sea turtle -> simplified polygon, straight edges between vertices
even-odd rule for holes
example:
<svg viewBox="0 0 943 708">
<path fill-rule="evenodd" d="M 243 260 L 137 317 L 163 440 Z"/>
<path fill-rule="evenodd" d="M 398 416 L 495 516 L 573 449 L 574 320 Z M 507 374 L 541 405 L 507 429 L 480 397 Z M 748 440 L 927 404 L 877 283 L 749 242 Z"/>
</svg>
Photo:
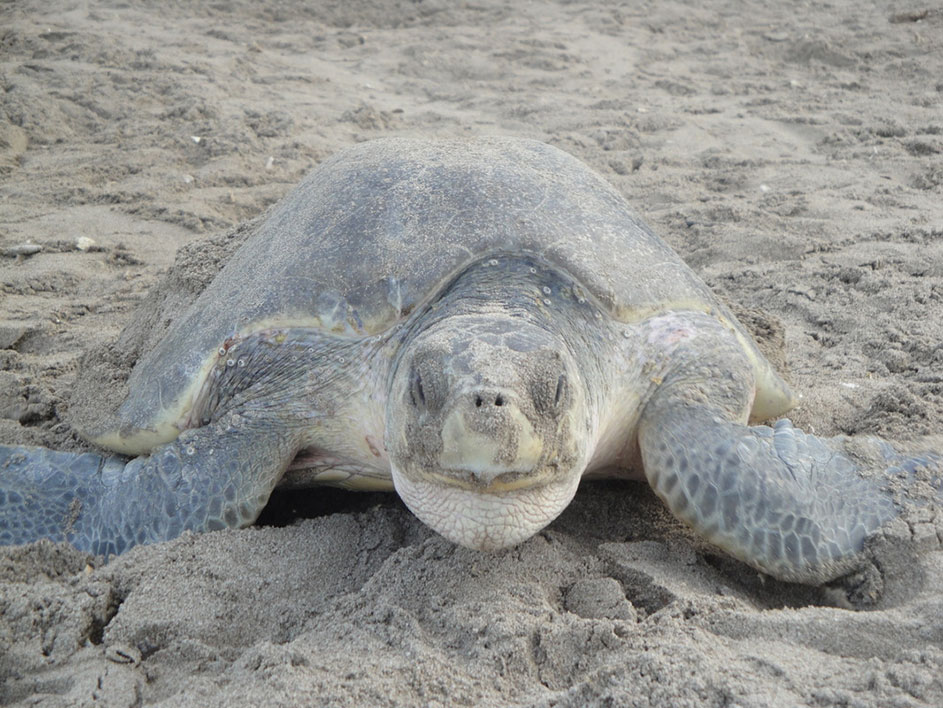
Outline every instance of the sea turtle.
<svg viewBox="0 0 943 708">
<path fill-rule="evenodd" d="M 780 415 L 796 403 L 792 393 L 730 311 L 602 178 L 562 150 L 531 140 L 494 138 L 464 141 L 377 140 L 348 148 L 320 165 L 283 199 L 160 341 L 137 361 L 129 381 L 130 393 L 107 428 L 85 432 L 89 442 L 122 455 L 60 453 L 42 448 L 0 448 L 0 544 L 17 544 L 41 538 L 64 540 L 95 554 L 120 553 L 133 545 L 171 539 L 184 532 L 251 525 L 282 478 L 357 488 L 395 489 L 417 517 L 450 540 L 475 549 L 498 549 L 522 542 L 562 513 L 585 475 L 643 476 L 675 515 L 726 552 L 777 578 L 817 584 L 854 570 L 862 561 L 865 540 L 898 514 L 890 493 L 860 473 L 839 440 L 825 441 L 804 433 L 784 419 L 769 427 L 748 424 Z M 938 464 L 938 457 L 898 458 L 890 450 L 887 465 L 897 471 Z"/>
</svg>

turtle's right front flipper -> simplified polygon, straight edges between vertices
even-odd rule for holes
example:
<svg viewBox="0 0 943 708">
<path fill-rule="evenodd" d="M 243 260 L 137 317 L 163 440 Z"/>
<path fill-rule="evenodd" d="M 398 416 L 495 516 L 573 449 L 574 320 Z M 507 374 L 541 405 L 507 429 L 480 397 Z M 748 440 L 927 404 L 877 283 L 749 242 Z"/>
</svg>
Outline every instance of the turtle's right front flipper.
<svg viewBox="0 0 943 708">
<path fill-rule="evenodd" d="M 169 540 L 188 530 L 196 532 L 246 526 L 254 522 L 296 451 L 297 442 L 287 431 L 220 423 L 183 433 L 176 441 L 156 448 L 151 455 L 130 460 L 120 457 L 58 452 L 42 448 L 0 447 L 0 545 L 17 545 L 45 538 L 55 541 L 66 541 L 80 550 L 102 555 L 119 554 L 133 546 Z"/>
<path fill-rule="evenodd" d="M 857 569 L 864 561 L 863 552 L 866 539 L 898 514 L 890 494 L 883 491 L 879 484 L 861 475 L 854 462 L 833 445 L 793 427 L 788 420 L 780 420 L 772 427 L 743 425 L 726 418 L 719 410 L 687 404 L 655 409 L 640 427 L 640 441 L 646 475 L 652 487 L 674 513 L 710 541 L 742 561 L 782 580 L 818 585 Z"/>
<path fill-rule="evenodd" d="M 923 488 L 912 485 L 920 479 L 930 479 L 932 488 L 943 473 L 939 455 L 901 456 L 887 443 L 874 439 L 820 438 L 796 428 L 786 418 L 769 426 L 746 424 L 757 390 L 755 368 L 749 355 L 724 328 L 703 317 L 693 326 L 675 319 L 653 331 L 650 340 L 661 346 L 652 361 L 664 367 L 652 374 L 653 390 L 640 415 L 636 434 L 646 479 L 673 514 L 709 541 L 736 558 L 781 580 L 817 585 L 882 565 L 880 539 L 900 524 L 890 523 L 899 518 L 906 522 L 924 497 Z M 943 508 L 943 495 L 936 486 L 926 500 Z M 893 495 L 891 487 L 907 487 L 907 492 Z"/>
</svg>

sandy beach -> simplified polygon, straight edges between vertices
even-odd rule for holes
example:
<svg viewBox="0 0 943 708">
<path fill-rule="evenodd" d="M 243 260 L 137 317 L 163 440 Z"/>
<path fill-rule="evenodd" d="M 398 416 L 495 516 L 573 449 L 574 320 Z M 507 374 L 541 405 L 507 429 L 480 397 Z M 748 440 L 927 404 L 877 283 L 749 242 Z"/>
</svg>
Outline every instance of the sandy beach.
<svg viewBox="0 0 943 708">
<path fill-rule="evenodd" d="M 880 3 L 681 2 L 450 2 L 446 0 L 233 2 L 25 1 L 0 5 L 0 443 L 88 450 L 74 430 L 94 400 L 113 400 L 121 390 L 92 355 L 80 366 L 85 351 L 106 352 L 159 282 L 184 302 L 213 276 L 219 245 L 274 203 L 318 163 L 344 146 L 382 136 L 443 137 L 506 135 L 541 139 L 584 160 L 622 192 L 635 209 L 753 329 L 802 400 L 789 418 L 815 435 L 878 435 L 911 450 L 943 447 L 943 11 L 929 2 Z M 906 553 L 889 566 L 886 591 L 869 610 L 854 609 L 840 592 L 778 583 L 711 548 L 675 520 L 643 483 L 585 483 L 565 513 L 536 537 L 513 549 L 486 554 L 456 547 L 423 526 L 393 495 L 318 490 L 277 493 L 257 526 L 137 548 L 108 563 L 51 542 L 0 550 L 0 705 L 333 706 L 943 706 L 943 512 L 930 508 Z"/>
</svg>

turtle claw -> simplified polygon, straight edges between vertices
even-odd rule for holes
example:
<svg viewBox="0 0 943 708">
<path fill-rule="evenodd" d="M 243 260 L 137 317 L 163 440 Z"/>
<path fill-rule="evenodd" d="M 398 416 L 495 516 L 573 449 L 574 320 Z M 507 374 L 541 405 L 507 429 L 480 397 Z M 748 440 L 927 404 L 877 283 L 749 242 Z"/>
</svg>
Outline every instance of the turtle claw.
<svg viewBox="0 0 943 708">
<path fill-rule="evenodd" d="M 851 607 L 868 610 L 885 608 L 901 604 L 916 595 L 926 584 L 926 569 L 920 558 L 925 552 L 943 547 L 943 540 L 934 534 L 927 536 L 919 531 L 921 524 L 916 525 L 906 517 L 906 515 L 892 520 L 873 533 L 865 540 L 859 566 L 852 572 L 834 581 L 831 585 L 840 590 Z"/>
</svg>

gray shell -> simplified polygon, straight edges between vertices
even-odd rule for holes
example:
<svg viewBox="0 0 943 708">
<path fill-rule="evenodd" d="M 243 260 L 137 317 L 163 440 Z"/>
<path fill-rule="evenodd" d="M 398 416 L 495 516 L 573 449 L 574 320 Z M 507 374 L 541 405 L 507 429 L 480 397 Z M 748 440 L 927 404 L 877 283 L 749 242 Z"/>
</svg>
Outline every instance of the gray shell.
<svg viewBox="0 0 943 708">
<path fill-rule="evenodd" d="M 435 142 L 405 139 L 381 139 L 345 149 L 317 167 L 278 205 L 186 312 L 173 324 L 161 342 L 138 361 L 129 381 L 130 395 L 118 412 L 121 428 L 95 439 L 102 445 L 134 454 L 177 435 L 173 423 L 186 413 L 202 377 L 226 338 L 270 326 L 309 325 L 352 337 L 380 334 L 405 318 L 465 266 L 496 252 L 532 253 L 570 273 L 611 317 L 630 322 L 667 309 L 692 309 L 714 312 L 734 329 L 755 362 L 761 382 L 766 376 L 775 389 L 783 386 L 739 324 L 681 259 L 636 216 L 619 193 L 577 159 L 547 144 L 529 140 L 494 138 Z"/>
</svg>

